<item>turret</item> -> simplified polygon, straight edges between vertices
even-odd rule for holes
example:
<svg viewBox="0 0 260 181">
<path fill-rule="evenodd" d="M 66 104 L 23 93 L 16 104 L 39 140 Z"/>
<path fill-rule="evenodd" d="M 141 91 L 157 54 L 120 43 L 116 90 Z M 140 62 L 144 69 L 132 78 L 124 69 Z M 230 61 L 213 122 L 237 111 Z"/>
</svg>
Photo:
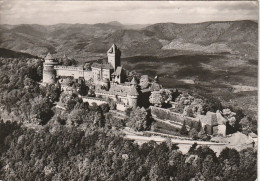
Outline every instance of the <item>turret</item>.
<svg viewBox="0 0 260 181">
<path fill-rule="evenodd" d="M 109 50 L 107 52 L 108 59 L 108 63 L 109 63 L 113 66 L 114 70 L 115 71 L 117 67 L 121 65 L 121 59 L 120 61 L 121 53 L 121 52 L 118 47 L 114 44 L 113 44 Z"/>
<path fill-rule="evenodd" d="M 131 85 L 129 92 L 128 91 L 127 96 L 130 108 L 131 107 L 136 108 L 138 104 L 137 105 L 139 93 L 138 92 L 135 86 L 136 85 Z"/>
<path fill-rule="evenodd" d="M 43 83 L 48 84 L 55 84 L 56 82 L 56 72 L 54 68 L 54 66 L 58 64 L 58 62 L 54 59 L 50 53 L 49 52 L 45 58 L 45 61 L 43 65 L 44 65 L 43 72 Z"/>
</svg>

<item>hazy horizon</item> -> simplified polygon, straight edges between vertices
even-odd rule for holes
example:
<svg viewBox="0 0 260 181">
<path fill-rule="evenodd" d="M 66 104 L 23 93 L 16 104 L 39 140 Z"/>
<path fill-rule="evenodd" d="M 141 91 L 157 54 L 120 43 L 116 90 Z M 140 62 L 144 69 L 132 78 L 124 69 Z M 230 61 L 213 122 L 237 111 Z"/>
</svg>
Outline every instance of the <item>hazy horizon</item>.
<svg viewBox="0 0 260 181">
<path fill-rule="evenodd" d="M 52 25 L 59 24 L 90 24 L 107 23 L 113 21 L 117 21 L 125 25 L 143 25 L 159 23 L 177 23 L 182 24 L 199 23 L 211 21 L 232 21 L 247 20 L 258 21 L 258 2 L 250 1 L 185 1 L 152 1 L 148 3 L 147 1 L 64 1 L 37 1 L 21 0 L 6 1 L 0 0 L 0 24 L 7 24 L 11 25 L 26 24 Z"/>
<path fill-rule="evenodd" d="M 33 25 L 50 26 L 62 24 L 73 25 L 88 25 L 105 24 L 109 24 L 113 22 L 117 22 L 125 26 L 138 25 L 144 25 L 142 26 L 149 25 L 153 25 L 151 24 L 124 24 L 118 21 L 109 21 L 111 22 L 106 22 L 100 23 L 102 22 L 92 23 L 60 23 L 47 25 L 45 24 L 29 23 L 13 24 L 6 24 L 8 23 L 2 24 L 0 22 L 0 25 L 8 25 L 12 26 L 21 25 Z M 181 23 L 167 22 L 163 22 L 153 23 L 155 24 L 166 23 L 183 24 L 195 24 L 211 22 L 228 22 L 230 21 L 202 21 L 204 22 L 188 23 Z M 258 21 L 257 20 L 243 19 L 245 20 L 240 19 L 242 20 L 231 20 L 230 22 L 235 21 L 252 21 L 258 23 Z"/>
</svg>

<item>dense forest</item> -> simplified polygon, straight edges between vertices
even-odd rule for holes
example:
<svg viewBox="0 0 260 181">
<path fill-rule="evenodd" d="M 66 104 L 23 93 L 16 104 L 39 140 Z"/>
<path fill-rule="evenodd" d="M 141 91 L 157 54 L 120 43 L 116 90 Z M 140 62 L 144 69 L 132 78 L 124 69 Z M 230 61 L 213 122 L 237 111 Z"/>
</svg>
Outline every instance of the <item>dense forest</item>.
<svg viewBox="0 0 260 181">
<path fill-rule="evenodd" d="M 90 105 L 77 96 L 83 85 L 79 84 L 74 84 L 75 91 L 70 95 L 66 95 L 60 92 L 59 84 L 43 86 L 39 83 L 42 77 L 42 60 L 33 58 L 0 58 L 0 102 L 1 106 L 0 139 L 0 179 L 9 180 L 164 180 L 242 180 L 255 180 L 257 176 L 257 149 L 248 148 L 239 152 L 234 149 L 227 148 L 222 151 L 219 157 L 207 146 L 199 147 L 195 143 L 185 155 L 178 149 L 178 145 L 173 144 L 169 141 L 159 144 L 152 141 L 139 145 L 132 141 L 123 139 L 123 134 L 119 131 L 120 127 L 126 125 L 138 131 L 150 129 L 153 120 L 145 109 L 139 108 L 128 112 L 130 118 L 123 122 L 119 122 L 111 117 L 107 112 L 114 107 L 113 101 L 108 105 L 98 106 L 94 104 Z M 59 100 L 66 105 L 66 111 L 62 111 L 55 106 Z M 33 124 L 39 127 L 31 126 Z"/>
<path fill-rule="evenodd" d="M 5 123 L 1 122 L 0 126 L 1 140 L 1 168 L 0 177 L 6 180 L 110 180 L 188 180 L 192 179 L 199 180 L 255 180 L 257 176 L 256 170 L 257 154 L 256 150 L 248 149 L 238 152 L 234 149 L 227 148 L 222 151 L 219 157 L 208 147 L 197 147 L 195 143 L 188 153 L 184 155 L 179 151 L 177 146 L 169 142 L 165 142 L 160 144 L 151 141 L 140 146 L 129 140 L 124 140 L 121 136 L 114 133 L 113 130 L 108 130 L 104 128 L 93 130 L 82 131 L 74 127 L 68 128 L 64 126 L 46 126 L 42 129 L 37 131 L 23 128 L 16 124 L 12 123 Z"/>
</svg>

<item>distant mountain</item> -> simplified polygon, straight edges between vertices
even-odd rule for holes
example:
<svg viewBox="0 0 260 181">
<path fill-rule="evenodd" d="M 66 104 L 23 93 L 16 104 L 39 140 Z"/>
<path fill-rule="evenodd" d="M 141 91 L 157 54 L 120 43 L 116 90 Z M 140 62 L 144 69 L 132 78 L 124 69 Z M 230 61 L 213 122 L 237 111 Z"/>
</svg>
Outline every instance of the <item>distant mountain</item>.
<svg viewBox="0 0 260 181">
<path fill-rule="evenodd" d="M 22 58 L 20 57 L 25 58 L 37 58 L 37 56 L 35 56 L 25 53 L 17 52 L 3 48 L 0 48 L 0 57 L 5 58 Z"/>
<path fill-rule="evenodd" d="M 106 23 L 114 26 L 125 26 L 123 24 L 117 21 L 113 21 Z"/>
<path fill-rule="evenodd" d="M 258 50 L 258 24 L 253 21 L 246 20 L 244 21 L 210 22 L 191 24 L 161 23 L 150 25 L 124 25 L 115 21 L 107 23 L 101 23 L 92 25 L 88 24 L 61 24 L 45 26 L 41 25 L 0 25 L 0 47 L 17 51 L 25 52 L 34 55 L 43 56 L 50 52 L 59 57 L 65 54 L 75 58 L 87 60 L 93 59 L 104 56 L 107 50 L 115 42 L 122 50 L 122 56 L 151 55 L 164 56 L 181 53 L 222 53 L 239 54 L 243 56 L 256 58 Z"/>
</svg>

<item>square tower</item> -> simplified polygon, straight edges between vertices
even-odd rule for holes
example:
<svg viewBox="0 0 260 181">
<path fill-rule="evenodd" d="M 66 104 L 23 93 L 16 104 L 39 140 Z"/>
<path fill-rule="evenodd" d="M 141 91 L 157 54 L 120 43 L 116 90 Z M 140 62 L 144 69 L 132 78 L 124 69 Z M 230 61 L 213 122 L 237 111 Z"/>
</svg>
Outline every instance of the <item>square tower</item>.
<svg viewBox="0 0 260 181">
<path fill-rule="evenodd" d="M 108 59 L 108 63 L 110 63 L 113 67 L 114 71 L 115 71 L 117 67 L 121 65 L 121 59 L 120 61 L 121 54 L 121 52 L 114 43 L 109 50 L 107 52 Z"/>
</svg>

